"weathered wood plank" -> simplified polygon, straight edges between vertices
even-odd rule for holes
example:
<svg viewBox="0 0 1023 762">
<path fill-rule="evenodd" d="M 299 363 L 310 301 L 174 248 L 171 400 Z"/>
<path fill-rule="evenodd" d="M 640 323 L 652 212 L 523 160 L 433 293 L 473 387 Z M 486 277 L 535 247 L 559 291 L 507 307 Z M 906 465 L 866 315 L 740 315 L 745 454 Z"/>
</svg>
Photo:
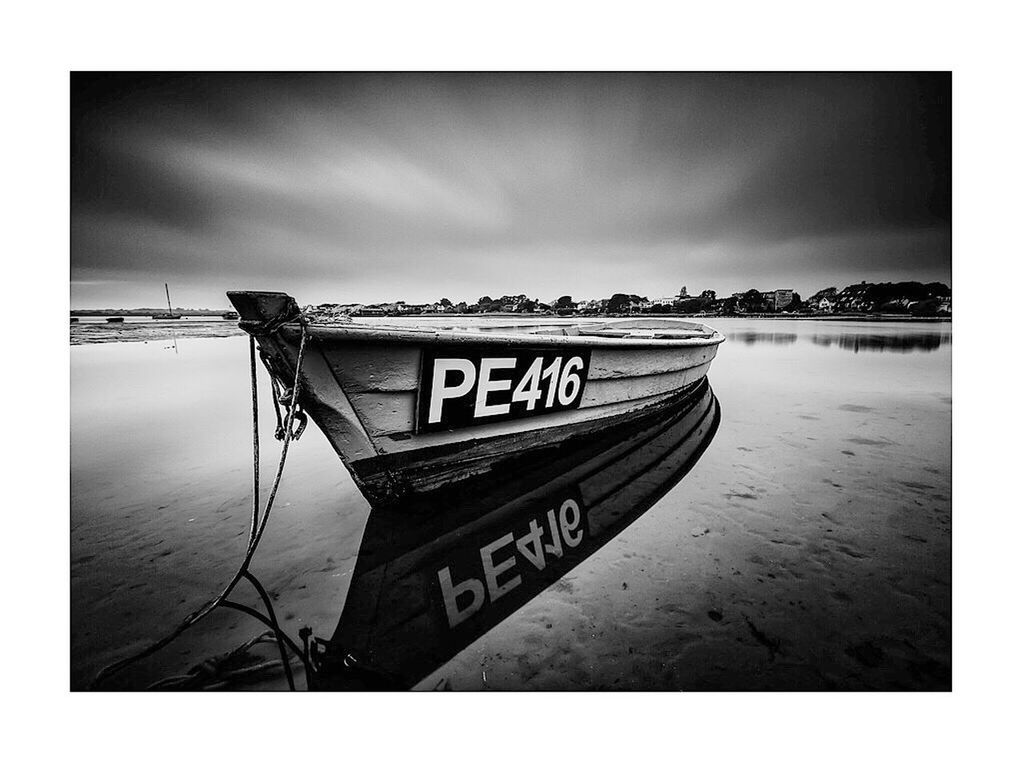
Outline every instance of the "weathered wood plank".
<svg viewBox="0 0 1023 762">
<path fill-rule="evenodd" d="M 349 393 L 371 392 L 398 392 L 415 390 L 418 385 L 420 367 L 421 349 L 414 345 L 391 344 L 350 343 L 345 345 L 324 346 L 324 355 L 328 364 Z"/>
<path fill-rule="evenodd" d="M 644 376 L 596 379 L 591 379 L 587 382 L 580 405 L 580 409 L 593 408 L 634 399 L 639 399 L 679 389 L 690 384 L 706 374 L 709 363 L 677 371 Z"/>
<path fill-rule="evenodd" d="M 681 370 L 708 362 L 715 357 L 717 349 L 716 345 L 684 349 L 617 348 L 597 348 L 591 352 L 589 379 L 602 379 L 649 375 Z"/>
</svg>

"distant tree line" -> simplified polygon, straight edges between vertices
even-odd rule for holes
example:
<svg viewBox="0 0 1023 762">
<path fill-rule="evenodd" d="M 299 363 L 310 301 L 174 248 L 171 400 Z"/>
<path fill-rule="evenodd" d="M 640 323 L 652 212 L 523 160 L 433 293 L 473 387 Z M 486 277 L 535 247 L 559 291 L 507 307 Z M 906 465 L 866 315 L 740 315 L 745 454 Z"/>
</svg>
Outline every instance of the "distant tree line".
<svg viewBox="0 0 1023 762">
<path fill-rule="evenodd" d="M 873 283 L 862 281 L 839 290 L 836 286 L 822 289 L 804 301 L 797 292 L 783 289 L 766 293 L 753 289 L 719 298 L 714 290 L 705 290 L 698 296 L 689 296 L 683 288 L 678 297 L 651 300 L 642 295 L 620 292 L 603 299 L 577 300 L 567 294 L 546 302 L 520 294 L 492 298 L 488 295 L 481 296 L 476 303 L 454 303 L 446 297 L 425 305 L 402 302 L 371 304 L 327 305 L 354 314 L 412 315 L 446 313 L 461 314 L 512 313 L 572 315 L 675 314 L 689 315 L 706 314 L 729 315 L 786 313 L 791 314 L 893 314 L 928 316 L 951 314 L 951 289 L 941 282 L 921 283 L 917 281 Z M 161 308 L 133 309 L 73 310 L 71 315 L 150 315 L 162 312 Z M 222 314 L 225 310 L 181 309 L 174 311 L 184 315 L 203 315 Z"/>
<path fill-rule="evenodd" d="M 864 281 L 848 286 L 840 291 L 835 286 L 820 290 L 806 301 L 805 311 L 812 313 L 820 312 L 901 314 L 921 316 L 930 316 L 951 313 L 951 289 L 941 282 L 922 283 L 913 281 L 893 283 L 868 283 Z"/>
</svg>

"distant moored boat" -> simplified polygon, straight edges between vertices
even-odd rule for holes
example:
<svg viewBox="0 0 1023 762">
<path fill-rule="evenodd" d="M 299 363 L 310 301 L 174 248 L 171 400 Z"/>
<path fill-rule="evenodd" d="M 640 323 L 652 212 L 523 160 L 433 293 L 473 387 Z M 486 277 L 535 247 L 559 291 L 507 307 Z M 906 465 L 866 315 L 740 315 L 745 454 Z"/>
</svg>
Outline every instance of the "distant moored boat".
<svg viewBox="0 0 1023 762">
<path fill-rule="evenodd" d="M 157 320 L 180 319 L 182 315 L 174 313 L 169 296 L 169 288 L 167 283 L 165 283 L 165 289 L 168 307 L 168 313 L 158 313 L 151 316 L 152 319 Z"/>
<path fill-rule="evenodd" d="M 288 390 L 293 382 L 302 332 L 308 339 L 301 368 L 299 401 L 326 436 L 363 492 L 380 501 L 447 483 L 471 461 L 483 472 L 499 457 L 558 441 L 592 434 L 625 417 L 670 403 L 702 382 L 724 336 L 705 326 L 677 319 L 578 320 L 523 318 L 473 322 L 444 318 L 390 324 L 353 319 L 327 309 L 301 311 L 292 296 L 276 292 L 228 292 L 229 299 L 241 315 L 240 327 L 254 336 L 277 383 Z"/>
<path fill-rule="evenodd" d="M 222 318 L 225 320 L 239 320 L 239 313 L 234 311 L 230 311 L 223 313 Z"/>
<path fill-rule="evenodd" d="M 106 318 L 106 322 L 111 323 L 124 323 L 125 318 L 121 316 L 110 317 Z"/>
</svg>

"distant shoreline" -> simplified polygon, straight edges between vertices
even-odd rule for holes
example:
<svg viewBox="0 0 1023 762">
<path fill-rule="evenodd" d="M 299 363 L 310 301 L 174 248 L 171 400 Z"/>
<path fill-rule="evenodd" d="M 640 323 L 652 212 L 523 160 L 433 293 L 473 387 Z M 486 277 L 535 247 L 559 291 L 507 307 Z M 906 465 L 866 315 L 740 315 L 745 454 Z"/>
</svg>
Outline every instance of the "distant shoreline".
<svg viewBox="0 0 1023 762">
<path fill-rule="evenodd" d="M 714 313 L 704 313 L 678 317 L 766 319 L 797 320 L 821 320 L 875 322 L 952 322 L 952 316 L 918 316 L 895 314 L 883 314 L 879 315 L 858 313 L 842 314 L 812 314 L 808 315 L 796 314 L 776 314 L 768 313 L 723 315 Z"/>
<path fill-rule="evenodd" d="M 168 314 L 168 309 L 146 308 L 122 309 L 107 308 L 103 309 L 70 309 L 70 317 L 111 317 L 115 316 L 130 317 L 149 317 L 162 316 Z M 225 314 L 233 311 L 229 309 L 186 309 L 174 308 L 173 314 L 185 317 L 221 317 Z"/>
<path fill-rule="evenodd" d="M 880 322 L 952 322 L 952 315 L 930 316 L 918 316 L 899 314 L 844 313 L 803 314 L 785 313 L 747 313 L 731 314 L 709 313 L 617 313 L 556 315 L 552 313 L 496 312 L 480 313 L 446 313 L 390 314 L 355 317 L 365 317 L 410 320 L 421 318 L 433 319 L 442 318 L 485 318 L 548 318 L 556 320 L 587 319 L 669 318 L 688 319 L 757 319 Z M 157 310 L 109 310 L 71 310 L 70 317 L 151 317 L 164 315 Z M 229 310 L 175 310 L 175 314 L 187 317 L 221 318 Z"/>
<path fill-rule="evenodd" d="M 557 315 L 548 313 L 496 312 L 484 313 L 447 313 L 393 314 L 362 316 L 354 317 L 393 318 L 408 320 L 420 318 L 454 318 L 548 318 L 556 320 L 589 319 L 626 319 L 633 318 L 656 319 L 667 318 L 690 319 L 752 319 L 850 321 L 871 322 L 952 322 L 952 316 L 917 316 L 898 314 L 838 313 L 807 314 L 763 313 L 722 314 L 716 313 L 614 313 Z"/>
</svg>

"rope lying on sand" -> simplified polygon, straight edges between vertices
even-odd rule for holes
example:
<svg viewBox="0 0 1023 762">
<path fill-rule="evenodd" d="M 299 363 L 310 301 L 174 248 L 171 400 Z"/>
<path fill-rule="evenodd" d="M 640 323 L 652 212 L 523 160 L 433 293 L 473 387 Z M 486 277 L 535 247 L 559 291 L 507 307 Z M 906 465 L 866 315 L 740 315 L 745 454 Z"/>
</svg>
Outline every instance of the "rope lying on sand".
<svg viewBox="0 0 1023 762">
<path fill-rule="evenodd" d="M 288 411 L 283 430 L 281 454 L 273 483 L 265 507 L 260 511 L 259 442 L 256 355 L 255 337 L 249 337 L 250 375 L 252 395 L 253 430 L 253 497 L 248 544 L 244 558 L 232 579 L 219 594 L 188 615 L 175 629 L 161 639 L 132 655 L 104 667 L 92 681 L 89 688 L 96 689 L 102 681 L 110 678 L 129 666 L 159 651 L 220 606 L 245 612 L 270 626 L 277 641 L 290 691 L 295 689 L 294 681 L 286 646 L 294 651 L 305 662 L 305 652 L 280 630 L 269 596 L 248 568 L 261 540 L 274 504 L 288 454 L 290 443 L 301 435 L 304 425 L 300 425 L 298 431 L 292 430 L 297 417 L 304 424 L 304 414 L 299 411 L 300 375 L 307 339 L 305 321 L 300 323 L 301 334 L 293 384 L 288 402 Z M 228 597 L 242 579 L 248 580 L 256 590 L 267 609 L 268 616 L 264 616 L 252 608 L 229 601 Z"/>
<path fill-rule="evenodd" d="M 189 670 L 188 674 L 174 675 L 163 678 L 147 687 L 147 690 L 215 690 L 227 687 L 233 683 L 255 677 L 281 664 L 276 660 L 262 661 L 254 664 L 246 661 L 246 656 L 253 647 L 264 644 L 275 644 L 279 643 L 273 630 L 267 630 L 222 655 L 210 658 Z"/>
</svg>

